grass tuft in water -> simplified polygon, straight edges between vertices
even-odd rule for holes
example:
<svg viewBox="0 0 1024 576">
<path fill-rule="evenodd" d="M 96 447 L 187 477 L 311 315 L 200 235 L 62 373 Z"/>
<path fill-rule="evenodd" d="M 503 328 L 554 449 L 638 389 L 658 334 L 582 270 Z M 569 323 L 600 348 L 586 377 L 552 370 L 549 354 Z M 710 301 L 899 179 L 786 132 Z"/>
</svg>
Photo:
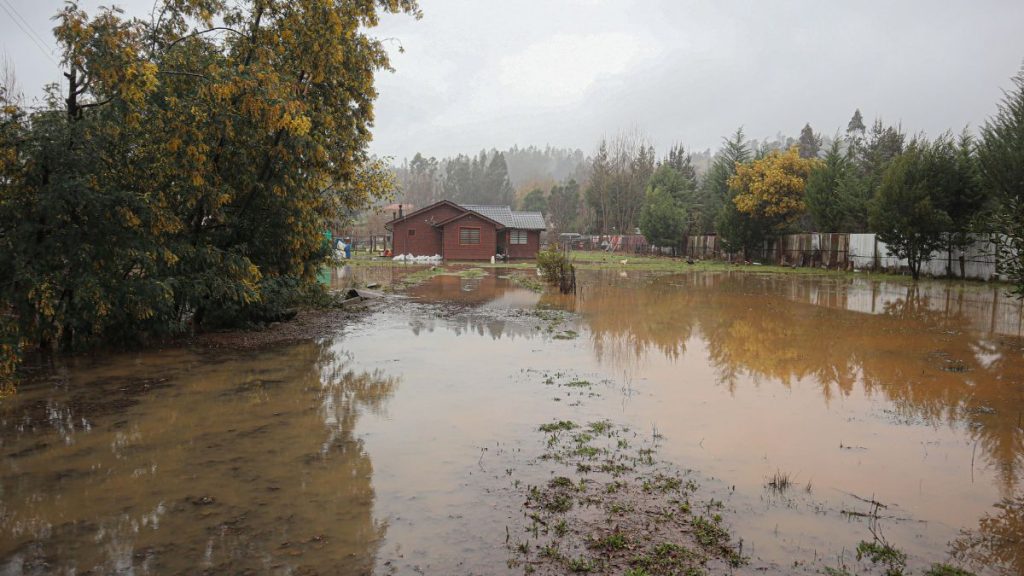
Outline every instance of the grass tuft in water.
<svg viewBox="0 0 1024 576">
<path fill-rule="evenodd" d="M 777 469 L 775 473 L 769 476 L 765 485 L 769 490 L 778 494 L 784 494 L 793 484 L 792 478 L 789 474 Z"/>
<path fill-rule="evenodd" d="M 561 431 L 566 431 L 575 429 L 578 426 L 573 422 L 569 420 L 562 420 L 559 421 L 541 425 L 539 431 L 547 433 L 551 433 Z"/>
<path fill-rule="evenodd" d="M 884 574 L 887 576 L 902 576 L 906 567 L 907 555 L 889 544 L 881 540 L 877 540 L 872 542 L 862 541 L 858 544 L 856 551 L 856 556 L 858 561 L 866 557 L 873 564 L 886 566 Z"/>
</svg>

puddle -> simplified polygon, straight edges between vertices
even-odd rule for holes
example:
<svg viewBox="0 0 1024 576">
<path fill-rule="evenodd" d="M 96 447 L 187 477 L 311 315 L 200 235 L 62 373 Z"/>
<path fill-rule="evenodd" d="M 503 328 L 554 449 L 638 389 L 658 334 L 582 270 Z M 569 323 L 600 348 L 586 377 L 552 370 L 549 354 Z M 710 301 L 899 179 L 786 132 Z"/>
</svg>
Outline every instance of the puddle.
<svg viewBox="0 0 1024 576">
<path fill-rule="evenodd" d="M 581 293 L 576 298 L 525 291 L 492 270 L 482 277 L 437 276 L 363 318 L 315 341 L 248 352 L 174 350 L 68 361 L 37 372 L 0 406 L 0 574 L 130 573 L 415 574 L 524 573 L 524 566 L 506 542 L 530 539 L 521 501 L 526 485 L 549 485 L 553 471 L 541 464 L 546 442 L 537 426 L 553 421 L 612 422 L 658 440 L 660 458 L 699 483 L 698 497 L 722 503 L 721 519 L 751 561 L 736 573 L 809 573 L 856 562 L 854 548 L 875 530 L 908 554 L 915 572 L 933 562 L 956 561 L 982 574 L 1024 574 L 1024 332 L 1020 305 L 987 286 L 923 283 L 919 287 L 861 279 L 719 273 L 656 275 L 580 272 Z M 382 284 L 397 282 L 392 268 L 363 266 L 335 275 L 344 283 L 352 273 Z M 782 491 L 767 485 L 781 472 L 791 483 Z"/>
</svg>

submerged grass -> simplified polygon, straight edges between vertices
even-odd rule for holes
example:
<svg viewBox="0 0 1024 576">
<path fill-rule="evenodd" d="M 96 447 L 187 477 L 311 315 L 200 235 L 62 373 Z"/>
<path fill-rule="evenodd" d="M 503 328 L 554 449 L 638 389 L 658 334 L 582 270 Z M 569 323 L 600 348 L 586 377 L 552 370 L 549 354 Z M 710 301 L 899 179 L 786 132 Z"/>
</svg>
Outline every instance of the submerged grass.
<svg viewBox="0 0 1024 576">
<path fill-rule="evenodd" d="M 545 291 L 546 285 L 539 278 L 534 275 L 522 272 L 516 272 L 518 273 L 513 273 L 508 276 L 509 281 L 515 285 L 535 292 L 541 293 Z"/>
<path fill-rule="evenodd" d="M 907 554 L 883 541 L 876 540 L 872 542 L 861 541 L 856 548 L 856 555 L 858 560 L 866 558 L 876 565 L 882 565 L 885 569 L 885 576 L 902 576 L 906 568 Z"/>
<path fill-rule="evenodd" d="M 403 287 L 408 288 L 421 284 L 435 277 L 446 273 L 447 271 L 442 267 L 432 266 L 418 271 L 407 274 L 401 278 L 400 282 Z"/>
<path fill-rule="evenodd" d="M 523 566 L 526 573 L 577 573 L 628 574 L 654 576 L 673 574 L 700 575 L 741 565 L 747 561 L 731 543 L 733 541 L 720 516 L 709 511 L 722 505 L 712 499 L 706 505 L 690 501 L 698 486 L 672 467 L 653 458 L 656 441 L 604 419 L 581 425 L 566 419 L 539 425 L 538 430 L 547 434 L 544 454 L 537 460 L 552 468 L 552 477 L 542 485 L 525 487 L 523 515 L 529 522 L 524 528 L 533 538 L 533 545 L 525 548 L 508 545 L 515 556 L 511 563 Z M 692 510 L 708 510 L 708 516 L 696 516 Z"/>
<path fill-rule="evenodd" d="M 777 469 L 776 472 L 769 476 L 764 487 L 777 494 L 783 494 L 793 486 L 793 479 L 789 474 Z M 810 490 L 810 484 L 808 484 L 808 493 Z"/>
</svg>

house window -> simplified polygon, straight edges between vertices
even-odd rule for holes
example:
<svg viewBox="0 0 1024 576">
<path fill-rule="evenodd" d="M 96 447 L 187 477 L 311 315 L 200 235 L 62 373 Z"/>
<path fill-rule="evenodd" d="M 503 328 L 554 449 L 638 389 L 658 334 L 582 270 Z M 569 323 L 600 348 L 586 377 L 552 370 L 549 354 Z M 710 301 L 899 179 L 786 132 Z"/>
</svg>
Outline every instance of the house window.
<svg viewBox="0 0 1024 576">
<path fill-rule="evenodd" d="M 459 232 L 459 245 L 473 245 L 480 244 L 480 228 L 474 228 L 460 227 Z"/>
<path fill-rule="evenodd" d="M 408 236 L 410 236 L 410 237 L 415 235 L 415 229 L 409 229 L 408 232 Z"/>
<path fill-rule="evenodd" d="M 509 243 L 515 245 L 524 245 L 528 243 L 528 235 L 527 231 L 523 230 L 510 230 L 510 238 Z"/>
</svg>

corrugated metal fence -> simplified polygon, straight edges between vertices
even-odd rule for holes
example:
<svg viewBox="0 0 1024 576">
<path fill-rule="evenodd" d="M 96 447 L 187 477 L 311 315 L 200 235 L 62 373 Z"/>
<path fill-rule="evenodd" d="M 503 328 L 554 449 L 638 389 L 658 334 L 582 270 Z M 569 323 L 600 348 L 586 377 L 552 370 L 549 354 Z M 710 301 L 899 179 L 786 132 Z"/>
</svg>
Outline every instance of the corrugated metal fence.
<svg viewBox="0 0 1024 576">
<path fill-rule="evenodd" d="M 907 261 L 890 255 L 886 244 L 878 240 L 875 234 L 827 233 L 788 234 L 765 242 L 760 253 L 753 256 L 755 260 L 764 263 L 808 267 L 824 267 L 836 269 L 880 270 L 898 272 L 907 268 Z M 931 256 L 921 267 L 922 274 L 934 276 L 947 276 L 947 267 L 955 277 L 960 275 L 962 258 L 965 277 L 990 281 L 996 276 L 996 261 L 990 236 L 984 235 L 974 235 L 974 242 L 963 250 L 953 249 L 951 253 L 946 251 L 933 252 Z M 733 260 L 739 259 L 739 255 L 724 253 L 716 235 L 687 237 L 685 253 L 691 258 Z"/>
</svg>

